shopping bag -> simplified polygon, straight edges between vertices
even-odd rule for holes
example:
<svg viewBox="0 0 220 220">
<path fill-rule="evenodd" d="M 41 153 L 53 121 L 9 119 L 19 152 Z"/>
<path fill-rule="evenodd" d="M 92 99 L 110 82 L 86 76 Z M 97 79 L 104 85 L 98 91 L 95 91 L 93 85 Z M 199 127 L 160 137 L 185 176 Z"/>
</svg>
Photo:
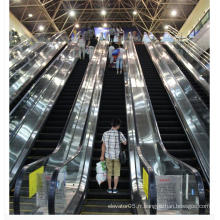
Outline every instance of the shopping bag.
<svg viewBox="0 0 220 220">
<path fill-rule="evenodd" d="M 99 187 L 101 183 L 105 182 L 107 178 L 105 177 L 107 176 L 106 163 L 105 161 L 101 161 L 97 163 L 96 164 L 96 179 L 99 185 Z"/>
</svg>

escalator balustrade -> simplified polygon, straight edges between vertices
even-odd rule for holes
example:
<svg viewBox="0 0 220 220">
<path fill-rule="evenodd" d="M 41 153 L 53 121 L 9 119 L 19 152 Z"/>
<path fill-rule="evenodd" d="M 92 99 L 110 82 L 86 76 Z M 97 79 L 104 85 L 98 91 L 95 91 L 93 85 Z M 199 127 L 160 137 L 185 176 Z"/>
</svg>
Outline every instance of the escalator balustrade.
<svg viewBox="0 0 220 220">
<path fill-rule="evenodd" d="M 52 153 L 57 146 L 60 139 L 69 114 L 72 106 L 76 97 L 78 90 L 86 70 L 89 60 L 87 57 L 85 60 L 79 60 L 76 65 L 69 77 L 62 90 L 48 117 L 42 127 L 24 163 L 24 165 L 31 163 L 39 159 Z M 22 210 L 22 213 L 31 214 L 31 203 L 28 197 L 28 190 L 22 190 L 27 194 L 23 194 L 21 189 L 21 198 L 22 202 L 30 203 L 30 209 Z M 10 213 L 13 213 L 13 189 L 10 195 Z M 28 186 L 28 180 L 27 182 L 27 188 Z"/>
<path fill-rule="evenodd" d="M 203 175 L 199 164 L 192 148 L 185 132 L 183 128 L 175 110 L 159 76 L 156 69 L 146 48 L 145 45 L 135 45 L 142 69 L 146 84 L 150 97 L 156 119 L 159 129 L 163 143 L 168 152 L 172 155 L 195 168 L 199 171 L 203 178 L 204 183 L 206 191 L 206 198 L 208 204 L 209 202 L 209 188 L 207 183 Z"/>
<path fill-rule="evenodd" d="M 121 124 L 120 131 L 127 137 L 126 111 L 125 106 L 125 102 L 124 79 L 123 74 L 119 75 L 116 75 L 116 70 L 107 67 L 105 72 L 104 81 L 99 114 L 94 145 L 93 150 L 88 181 L 88 187 L 86 197 L 81 207 L 81 214 L 86 214 L 90 215 L 101 214 L 105 215 L 112 214 L 132 214 L 131 209 L 126 207 L 130 202 L 130 176 L 129 159 L 128 150 L 127 146 L 125 147 L 127 156 L 127 160 L 126 164 L 121 166 L 121 172 L 118 185 L 118 194 L 107 194 L 107 181 L 103 183 L 99 186 L 96 180 L 96 163 L 100 161 L 101 151 L 101 147 L 102 143 L 101 141 L 103 133 L 111 128 L 111 120 L 116 117 L 121 119 Z M 117 205 L 122 205 L 121 208 L 117 208 Z M 113 177 L 112 179 L 112 187 L 113 185 Z"/>
</svg>

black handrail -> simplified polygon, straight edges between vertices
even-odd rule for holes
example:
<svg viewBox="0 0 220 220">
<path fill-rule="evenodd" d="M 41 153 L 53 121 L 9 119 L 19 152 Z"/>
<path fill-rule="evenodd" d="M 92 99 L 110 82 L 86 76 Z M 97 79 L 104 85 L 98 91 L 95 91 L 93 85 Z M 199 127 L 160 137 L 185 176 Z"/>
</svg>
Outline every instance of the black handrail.
<svg viewBox="0 0 220 220">
<path fill-rule="evenodd" d="M 37 165 L 45 165 L 47 163 L 48 157 L 45 157 L 41 159 L 27 165 L 23 167 L 19 175 L 16 180 L 14 194 L 14 201 L 13 206 L 14 210 L 14 214 L 19 215 L 20 213 L 20 195 L 21 189 L 23 182 L 24 175 L 29 171 L 33 170 L 33 171 L 35 170 Z"/>
<path fill-rule="evenodd" d="M 203 214 L 205 213 L 205 209 L 201 207 L 204 205 L 205 205 L 205 192 L 203 183 L 202 178 L 199 172 L 194 168 L 178 159 L 169 154 L 164 146 L 160 136 L 159 134 L 159 144 L 160 144 L 163 151 L 169 157 L 170 157 L 176 162 L 180 164 L 184 167 L 184 166 L 188 168 L 193 175 L 195 176 L 197 183 L 199 195 L 199 204 L 202 206 L 199 206 L 199 214 Z M 157 192 L 156 191 L 156 185 L 153 184 L 153 182 L 151 186 L 154 190 L 154 186 L 155 187 L 155 191 L 153 190 L 153 193 Z M 132 45 L 134 49 L 136 56 L 137 58 L 137 54 L 136 49 L 135 50 L 133 39 L 132 41 Z M 132 104 L 133 113 L 134 111 L 135 113 L 134 105 Z M 155 115 L 153 113 L 153 119 L 156 121 Z M 132 98 L 132 102 L 133 104 L 133 94 L 131 90 Z M 147 88 L 146 83 L 144 80 L 145 88 Z M 136 116 L 135 114 L 134 117 L 134 121 L 136 121 Z M 136 133 L 136 122 L 135 123 L 135 135 Z M 152 202 L 155 203 L 154 199 L 156 199 L 156 197 L 154 197 Z M 144 164 L 143 158 L 141 160 Z M 158 132 L 159 132 L 158 126 L 157 128 Z M 153 170 L 149 164 L 149 167 Z M 154 213 L 154 212 L 152 209 L 151 211 Z M 137 137 L 136 135 L 136 138 L 138 141 Z M 156 204 L 152 204 L 153 206 Z M 139 59 L 138 62 L 139 64 Z M 151 106 L 151 101 L 150 104 Z M 152 110 L 152 105 L 151 108 Z M 139 156 L 141 159 L 140 155 Z M 154 177 L 154 174 L 153 175 Z M 150 178 L 150 175 L 149 176 Z"/>
<path fill-rule="evenodd" d="M 86 134 L 86 130 L 88 125 L 88 121 L 91 110 L 93 98 L 94 92 L 96 87 L 96 83 L 97 81 L 95 79 L 95 85 L 94 85 L 92 94 L 89 105 L 88 113 L 86 117 L 85 125 L 83 129 L 82 135 L 80 141 L 80 151 L 76 152 L 78 153 L 66 161 L 61 165 L 58 167 L 56 167 L 52 175 L 50 182 L 49 190 L 48 195 L 48 213 L 51 214 L 55 214 L 55 197 L 56 193 L 57 181 L 58 176 L 61 169 L 76 158 L 79 154 L 81 151 L 84 139 Z"/>
<path fill-rule="evenodd" d="M 13 114 L 16 109 L 28 95 L 31 95 L 28 93 L 26 93 L 23 98 L 19 101 L 10 113 L 10 115 Z M 17 135 L 18 129 L 22 126 L 23 122 L 22 124 L 18 124 L 15 129 L 14 129 L 10 135 L 10 138 L 15 138 L 14 135 Z M 16 174 L 10 182 L 10 190 L 13 187 L 15 179 L 18 174 Z M 57 58 L 55 58 L 51 64 L 52 65 L 60 59 L 58 56 Z M 38 83 L 41 78 L 40 78 L 32 85 L 31 89 L 35 87 L 34 86 Z M 30 107 L 32 108 L 28 110 L 27 113 L 32 109 L 34 108 L 36 103 L 32 103 L 34 104 Z M 62 67 L 62 63 L 59 68 L 59 71 Z M 49 70 L 50 67 L 48 67 L 45 71 Z M 63 52 L 67 49 L 67 46 L 63 46 L 66 47 Z M 20 160 L 19 159 L 18 157 L 16 161 Z M 38 98 L 39 100 L 39 97 Z M 22 151 L 23 153 L 23 150 Z"/>
<path fill-rule="evenodd" d="M 74 109 L 78 96 L 80 92 L 85 79 L 87 75 L 87 70 L 88 72 L 90 65 L 91 67 L 91 63 L 90 61 L 87 67 L 87 69 L 80 84 L 80 86 L 77 92 L 76 97 L 74 100 L 74 102 L 72 106 L 67 119 L 63 130 L 61 136 L 61 137 L 56 148 L 55 149 L 52 154 L 57 152 L 60 149 L 63 138 L 64 138 L 66 129 L 67 129 L 68 123 L 70 119 Z M 97 45 L 97 49 L 96 47 L 94 52 L 95 54 L 95 51 L 99 49 L 99 45 Z"/>
<path fill-rule="evenodd" d="M 59 141 L 57 146 L 53 152 L 47 156 L 34 162 L 29 164 L 22 168 L 21 172 L 18 176 L 16 180 L 15 186 L 14 197 L 14 210 L 15 214 L 20 214 L 20 194 L 21 186 L 23 181 L 23 177 L 26 172 L 38 163 L 41 164 L 43 160 L 45 165 L 46 164 L 50 157 L 59 150 L 61 143 L 61 142 L 64 137 L 66 129 L 68 125 L 69 120 L 71 116 L 77 100 L 78 96 L 83 84 L 84 80 L 86 76 L 86 72 L 82 80 L 73 104 L 70 111 L 67 119 Z M 97 46 L 96 50 L 99 48 Z M 87 70 L 89 66 L 90 65 L 88 65 Z M 100 45 L 96 45 L 98 46 Z"/>
<path fill-rule="evenodd" d="M 199 208 L 199 214 L 204 214 L 206 209 L 201 207 L 205 205 L 205 191 L 203 181 L 201 176 L 198 170 L 182 161 L 172 155 L 168 152 L 164 146 L 160 136 L 159 134 L 159 144 L 160 144 L 162 148 L 164 153 L 169 157 L 170 157 L 176 162 L 180 164 L 184 167 L 187 167 L 190 172 L 194 175 L 197 182 L 198 189 L 199 195 L 199 201 L 201 205 Z M 171 98 L 170 99 L 174 106 L 175 104 Z M 155 115 L 153 113 L 153 117 L 156 121 Z M 158 132 L 159 132 L 159 128 L 157 127 Z M 177 112 L 179 112 L 178 108 L 177 110 L 176 108 Z M 158 71 L 157 67 L 155 66 L 157 70 Z M 170 96 L 168 92 L 169 98 Z M 165 89 L 167 90 L 166 86 Z M 153 60 L 152 61 L 153 63 Z"/>
</svg>

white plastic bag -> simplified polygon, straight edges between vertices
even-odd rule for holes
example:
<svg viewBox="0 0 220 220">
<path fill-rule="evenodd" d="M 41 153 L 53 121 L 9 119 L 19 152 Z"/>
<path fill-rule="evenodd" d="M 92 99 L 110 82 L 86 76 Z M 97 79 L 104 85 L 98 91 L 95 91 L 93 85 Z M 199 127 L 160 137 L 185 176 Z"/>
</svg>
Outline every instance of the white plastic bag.
<svg viewBox="0 0 220 220">
<path fill-rule="evenodd" d="M 107 178 L 106 177 L 107 174 L 105 173 L 107 173 L 106 168 L 106 163 L 105 161 L 101 161 L 97 163 L 96 164 L 96 179 L 99 185 L 105 181 L 106 181 Z"/>
</svg>

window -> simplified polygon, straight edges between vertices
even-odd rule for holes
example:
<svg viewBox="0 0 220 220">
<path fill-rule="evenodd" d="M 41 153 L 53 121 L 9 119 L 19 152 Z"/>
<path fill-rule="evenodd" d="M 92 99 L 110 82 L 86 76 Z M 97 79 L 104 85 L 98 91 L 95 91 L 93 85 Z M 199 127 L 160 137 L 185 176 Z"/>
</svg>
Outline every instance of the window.
<svg viewBox="0 0 220 220">
<path fill-rule="evenodd" d="M 210 10 L 208 10 L 208 11 L 202 18 L 198 23 L 196 26 L 188 36 L 189 39 L 194 38 L 201 29 L 207 22 L 208 20 L 209 22 L 210 16 Z"/>
</svg>

